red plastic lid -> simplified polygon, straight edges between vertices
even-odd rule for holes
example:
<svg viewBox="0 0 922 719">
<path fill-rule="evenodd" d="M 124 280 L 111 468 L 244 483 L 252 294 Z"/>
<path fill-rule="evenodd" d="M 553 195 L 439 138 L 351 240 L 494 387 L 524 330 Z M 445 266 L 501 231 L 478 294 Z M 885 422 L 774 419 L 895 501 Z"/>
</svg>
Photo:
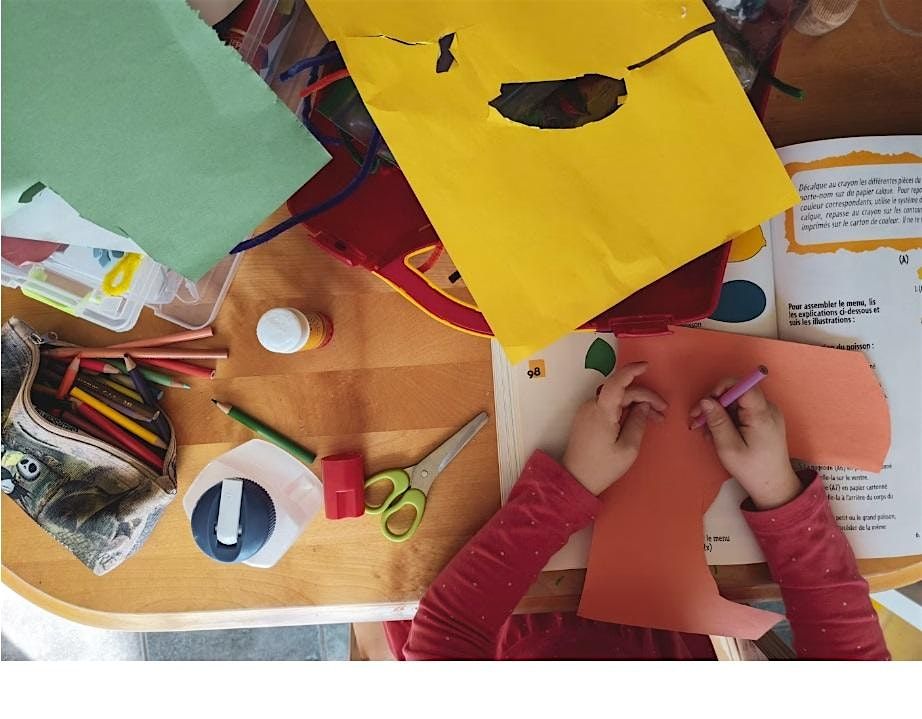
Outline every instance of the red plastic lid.
<svg viewBox="0 0 922 719">
<path fill-rule="evenodd" d="M 360 453 L 351 452 L 324 457 L 321 461 L 321 467 L 324 495 L 324 504 L 325 514 L 328 519 L 336 519 L 362 516 L 365 510 L 364 497 L 364 483 L 365 479 L 363 457 Z"/>
</svg>

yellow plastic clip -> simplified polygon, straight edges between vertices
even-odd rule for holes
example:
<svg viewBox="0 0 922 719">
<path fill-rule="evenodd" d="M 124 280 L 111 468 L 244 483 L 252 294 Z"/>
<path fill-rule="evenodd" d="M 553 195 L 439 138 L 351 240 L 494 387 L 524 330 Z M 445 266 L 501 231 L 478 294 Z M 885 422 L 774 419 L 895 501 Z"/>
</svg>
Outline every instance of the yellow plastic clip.
<svg viewBox="0 0 922 719">
<path fill-rule="evenodd" d="M 136 253 L 126 253 L 119 261 L 104 277 L 102 283 L 101 288 L 104 293 L 109 296 L 120 296 L 128 290 L 139 267 L 143 258 L 142 254 Z"/>
</svg>

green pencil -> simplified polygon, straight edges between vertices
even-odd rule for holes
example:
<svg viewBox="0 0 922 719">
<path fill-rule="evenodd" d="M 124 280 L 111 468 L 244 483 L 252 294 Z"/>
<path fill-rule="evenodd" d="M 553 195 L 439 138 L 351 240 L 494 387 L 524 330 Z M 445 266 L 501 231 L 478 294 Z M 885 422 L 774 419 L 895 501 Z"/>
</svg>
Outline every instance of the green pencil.
<svg viewBox="0 0 922 719">
<path fill-rule="evenodd" d="M 312 464 L 316 458 L 316 454 L 306 449 L 238 409 L 228 404 L 212 399 L 217 408 L 228 416 L 249 428 L 262 438 L 288 452 L 298 459 L 306 464 Z"/>
<path fill-rule="evenodd" d="M 149 381 L 162 386 L 174 388 L 190 389 L 190 385 L 181 382 L 171 375 L 164 373 L 145 367 L 140 367 L 141 374 Z M 127 375 L 127 370 L 124 361 L 120 360 L 110 359 L 105 362 L 115 367 L 122 373 Z"/>
</svg>

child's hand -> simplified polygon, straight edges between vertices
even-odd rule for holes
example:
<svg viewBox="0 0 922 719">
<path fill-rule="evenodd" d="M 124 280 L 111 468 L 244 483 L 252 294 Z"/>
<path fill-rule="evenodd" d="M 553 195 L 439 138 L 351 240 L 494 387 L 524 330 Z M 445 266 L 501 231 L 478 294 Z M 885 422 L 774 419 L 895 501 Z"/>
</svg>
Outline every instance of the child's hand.
<svg viewBox="0 0 922 719">
<path fill-rule="evenodd" d="M 668 405 L 658 394 L 644 387 L 632 385 L 633 381 L 647 369 L 646 361 L 625 365 L 608 378 L 597 397 L 583 404 L 578 411 L 573 422 L 567 448 L 563 460 L 563 465 L 587 490 L 597 495 L 626 473 L 638 456 L 647 421 L 663 421 L 662 413 Z"/>
<path fill-rule="evenodd" d="M 801 484 L 790 463 L 786 440 L 784 419 L 780 410 L 768 401 L 760 389 L 756 387 L 743 394 L 727 411 L 714 398 L 705 398 L 691 410 L 691 419 L 696 419 L 703 413 L 719 459 L 725 468 L 746 490 L 759 510 L 764 510 L 781 506 L 797 496 L 801 490 Z M 735 384 L 738 379 L 728 378 L 721 381 L 711 395 L 718 396 Z"/>
</svg>

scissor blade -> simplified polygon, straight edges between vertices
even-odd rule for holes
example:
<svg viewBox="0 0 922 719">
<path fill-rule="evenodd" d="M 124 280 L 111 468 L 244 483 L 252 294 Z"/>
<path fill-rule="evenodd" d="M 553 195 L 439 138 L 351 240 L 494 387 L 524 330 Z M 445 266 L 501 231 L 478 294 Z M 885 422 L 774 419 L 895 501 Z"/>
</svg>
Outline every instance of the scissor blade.
<svg viewBox="0 0 922 719">
<path fill-rule="evenodd" d="M 441 445 L 417 464 L 412 470 L 412 486 L 419 489 L 425 493 L 443 470 L 471 440 L 486 423 L 488 419 L 487 413 L 481 412 L 466 424 Z"/>
</svg>

